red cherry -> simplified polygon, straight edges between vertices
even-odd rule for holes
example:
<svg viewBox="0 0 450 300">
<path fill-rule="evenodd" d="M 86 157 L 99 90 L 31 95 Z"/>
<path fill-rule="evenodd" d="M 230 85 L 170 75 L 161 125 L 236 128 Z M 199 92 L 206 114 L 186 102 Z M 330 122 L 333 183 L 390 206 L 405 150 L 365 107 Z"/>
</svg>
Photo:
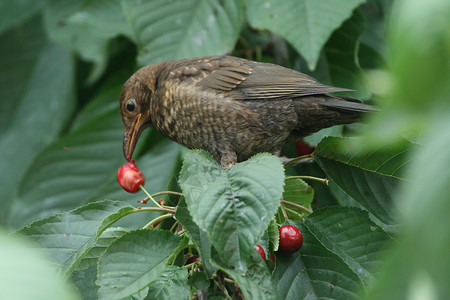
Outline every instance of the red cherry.
<svg viewBox="0 0 450 300">
<path fill-rule="evenodd" d="M 300 156 L 311 154 L 316 149 L 308 144 L 302 139 L 302 140 L 297 141 L 296 146 L 297 155 Z"/>
<path fill-rule="evenodd" d="M 256 249 L 263 259 L 264 260 L 266 260 L 266 257 L 264 249 L 261 247 L 263 246 L 257 245 L 254 246 L 255 248 Z"/>
<path fill-rule="evenodd" d="M 141 171 L 134 163 L 133 161 L 127 163 L 118 169 L 117 175 L 117 179 L 122 188 L 128 192 L 133 193 L 137 192 L 139 190 L 139 186 L 145 184 L 145 179 Z"/>
<path fill-rule="evenodd" d="M 186 262 L 185 265 L 187 265 L 191 264 L 195 262 L 201 262 L 201 260 L 199 256 L 195 255 L 191 256 Z"/>
<path fill-rule="evenodd" d="M 300 231 L 297 227 L 290 225 L 285 225 L 279 228 L 279 230 L 280 239 L 279 240 L 279 247 L 281 251 L 289 253 L 297 251 L 300 249 L 303 243 L 303 237 Z"/>
</svg>

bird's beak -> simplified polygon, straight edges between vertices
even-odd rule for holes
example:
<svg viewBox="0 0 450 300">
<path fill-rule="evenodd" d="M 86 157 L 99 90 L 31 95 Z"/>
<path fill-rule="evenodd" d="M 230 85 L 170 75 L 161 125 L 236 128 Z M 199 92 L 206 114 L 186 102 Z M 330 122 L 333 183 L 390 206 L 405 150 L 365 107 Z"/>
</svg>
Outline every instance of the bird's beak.
<svg viewBox="0 0 450 300">
<path fill-rule="evenodd" d="M 123 149 L 124 155 L 127 161 L 131 161 L 131 158 L 136 145 L 138 140 L 141 133 L 144 128 L 143 123 L 143 121 L 141 121 L 142 115 L 138 114 L 132 125 L 129 130 L 126 130 L 125 133 L 123 143 Z"/>
</svg>

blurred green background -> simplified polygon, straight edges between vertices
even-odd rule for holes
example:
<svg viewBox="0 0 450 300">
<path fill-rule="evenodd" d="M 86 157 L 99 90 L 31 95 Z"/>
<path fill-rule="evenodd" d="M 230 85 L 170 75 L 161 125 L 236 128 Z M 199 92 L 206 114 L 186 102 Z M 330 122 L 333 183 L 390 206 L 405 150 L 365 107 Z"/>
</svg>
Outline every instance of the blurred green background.
<svg viewBox="0 0 450 300">
<path fill-rule="evenodd" d="M 396 0 L 343 0 L 338 2 L 331 0 L 262 0 L 151 0 L 100 0 L 94 1 L 70 0 L 2 0 L 0 8 L 0 226 L 10 232 L 40 218 L 105 198 L 126 201 L 135 206 L 139 196 L 126 194 L 115 181 L 116 169 L 125 162 L 122 153 L 123 128 L 118 106 L 121 85 L 139 67 L 160 61 L 206 55 L 233 55 L 255 60 L 273 62 L 308 73 L 324 83 L 357 90 L 350 95 L 381 107 L 382 111 L 367 124 L 332 128 L 306 139 L 314 146 L 324 135 L 366 134 L 368 143 L 386 143 L 403 136 L 422 145 L 411 157 L 410 182 L 406 182 L 394 197 L 401 208 L 399 246 L 384 266 L 385 274 L 374 286 L 369 299 L 441 299 L 450 294 L 448 282 L 450 265 L 450 116 L 450 2 L 446 0 Z M 184 148 L 147 129 L 134 155 L 147 180 L 146 187 L 151 193 L 166 190 L 178 174 Z M 322 188 L 315 193 L 318 207 L 336 203 L 331 194 Z M 142 227 L 150 217 L 140 213 L 134 220 L 125 220 L 128 227 Z M 316 173 L 313 168 L 304 172 Z"/>
</svg>

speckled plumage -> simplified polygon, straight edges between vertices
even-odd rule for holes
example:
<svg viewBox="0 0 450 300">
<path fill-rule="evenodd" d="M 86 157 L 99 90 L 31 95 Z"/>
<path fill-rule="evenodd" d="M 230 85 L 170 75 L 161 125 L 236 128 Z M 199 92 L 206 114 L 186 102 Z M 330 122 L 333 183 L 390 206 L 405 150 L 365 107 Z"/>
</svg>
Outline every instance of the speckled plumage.
<svg viewBox="0 0 450 300">
<path fill-rule="evenodd" d="M 203 149 L 211 153 L 225 169 L 238 161 L 242 161 L 259 152 L 276 152 L 287 142 L 292 142 L 323 128 L 357 121 L 362 113 L 373 109 L 369 106 L 358 102 L 358 100 L 330 95 L 329 93 L 346 90 L 321 84 L 314 79 L 302 73 L 273 64 L 254 62 L 239 58 L 226 56 L 213 56 L 157 63 L 140 69 L 123 85 L 120 102 L 121 114 L 125 125 L 124 150 L 125 157 L 129 160 L 142 130 L 149 126 L 155 127 L 160 133 L 189 148 Z"/>
</svg>

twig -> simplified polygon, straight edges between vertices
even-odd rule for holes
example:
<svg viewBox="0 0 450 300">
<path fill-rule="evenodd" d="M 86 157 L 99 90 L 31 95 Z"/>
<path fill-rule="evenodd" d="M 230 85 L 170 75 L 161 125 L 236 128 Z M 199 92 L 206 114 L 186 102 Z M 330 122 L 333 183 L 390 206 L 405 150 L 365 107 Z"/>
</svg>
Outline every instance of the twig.
<svg viewBox="0 0 450 300">
<path fill-rule="evenodd" d="M 290 176 L 286 177 L 286 180 L 298 179 L 302 179 L 311 180 L 317 181 L 325 185 L 328 185 L 328 179 L 324 178 L 320 178 L 312 176 L 305 176 L 301 175 L 299 176 Z"/>
<path fill-rule="evenodd" d="M 163 220 L 173 216 L 173 214 L 171 213 L 167 213 L 169 214 L 165 214 L 158 217 L 154 219 L 145 225 L 143 228 L 144 229 L 151 227 L 152 225 L 158 222 L 161 222 Z"/>
<path fill-rule="evenodd" d="M 313 211 L 301 205 L 285 200 L 281 200 L 281 204 L 282 203 L 292 206 L 296 207 L 305 212 L 309 214 L 313 213 Z"/>
<path fill-rule="evenodd" d="M 307 154 L 307 155 L 300 156 L 292 159 L 285 163 L 284 166 L 285 167 L 287 167 L 291 165 L 300 161 L 310 159 L 314 157 L 315 156 L 311 154 Z"/>
</svg>

